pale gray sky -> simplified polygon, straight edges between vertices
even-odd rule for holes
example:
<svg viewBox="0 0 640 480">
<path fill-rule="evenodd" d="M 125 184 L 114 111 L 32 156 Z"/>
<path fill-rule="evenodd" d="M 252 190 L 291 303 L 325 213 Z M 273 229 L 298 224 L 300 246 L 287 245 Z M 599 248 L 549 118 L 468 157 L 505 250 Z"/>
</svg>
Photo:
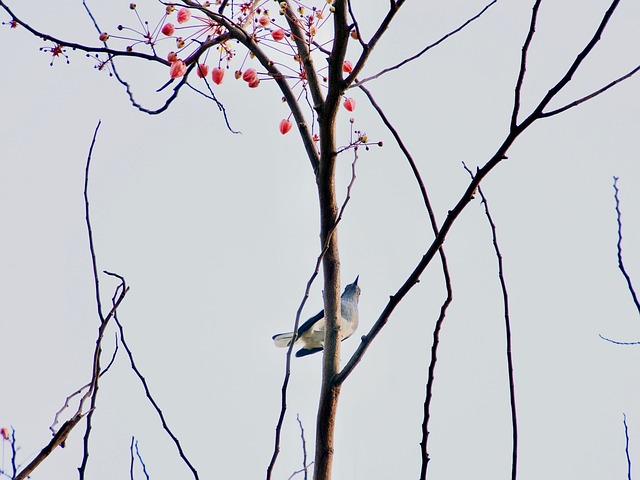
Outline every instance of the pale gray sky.
<svg viewBox="0 0 640 480">
<path fill-rule="evenodd" d="M 318 251 L 318 210 L 312 171 L 294 131 L 281 137 L 277 123 L 289 113 L 271 82 L 252 90 L 228 77 L 215 91 L 241 135 L 230 134 L 215 106 L 186 89 L 166 114 L 152 117 L 134 110 L 118 82 L 93 68 L 82 52 L 70 52 L 70 66 L 37 50 L 46 43 L 5 25 L 0 31 L 0 106 L 0 223 L 0 334 L 3 356 L 0 426 L 14 425 L 20 447 L 19 461 L 26 463 L 50 438 L 48 428 L 66 396 L 88 381 L 97 322 L 82 198 L 84 164 L 97 119 L 103 122 L 94 151 L 90 185 L 92 218 L 99 268 L 123 274 L 132 288 L 119 313 L 142 372 L 201 478 L 262 478 L 271 456 L 284 370 L 284 351 L 274 347 L 270 335 L 290 328 Z M 507 159 L 483 183 L 498 229 L 510 295 L 520 434 L 519 479 L 626 478 L 622 413 L 627 412 L 633 460 L 640 463 L 640 388 L 636 373 L 640 347 L 617 347 L 599 340 L 598 333 L 621 340 L 640 340 L 640 321 L 617 267 L 612 175 L 620 176 L 626 266 L 640 288 L 639 79 L 635 78 L 587 104 L 533 126 L 512 148 Z M 400 132 L 420 168 L 441 222 L 465 189 L 469 178 L 461 165 L 482 166 L 506 136 L 521 46 L 527 30 L 532 2 L 500 2 L 475 24 L 414 63 L 371 84 L 369 88 Z M 430 479 L 509 478 L 510 430 L 501 299 L 489 228 L 478 199 L 459 217 L 446 242 L 455 296 L 442 333 L 432 413 Z M 343 389 L 339 407 L 334 479 L 418 478 L 420 462 L 419 441 L 431 332 L 445 293 L 439 266 L 435 262 L 395 313 Z M 343 285 L 361 275 L 360 331 L 342 346 L 346 360 L 427 248 L 432 236 L 410 169 L 364 96 L 356 91 L 356 126 L 386 146 L 359 152 L 358 177 L 340 231 Z M 147 401 L 123 354 L 102 381 L 94 422 L 89 479 L 127 478 L 130 438 L 135 434 L 152 478 L 190 478 Z M 552 86 L 591 36 L 609 2 L 543 2 L 523 94 L 523 114 Z M 483 2 L 450 1 L 446 5 L 409 1 L 363 73 L 373 74 L 431 43 L 482 9 Z M 557 106 L 596 89 L 638 65 L 640 5 L 623 0 L 601 41 Z M 287 419 L 275 478 L 285 479 L 302 464 L 296 412 L 304 423 L 310 457 L 320 379 L 320 355 L 294 360 Z M 97 45 L 97 38 L 80 0 L 57 2 L 10 2 L 16 13 L 50 34 Z M 164 96 L 152 93 L 167 79 L 165 68 L 126 59 L 119 68 L 146 106 L 161 106 Z M 81 429 L 34 474 L 34 478 L 73 478 L 81 459 Z M 105 31 L 134 20 L 126 2 L 90 6 Z M 354 2 L 366 31 L 389 2 L 363 7 Z M 340 159 L 338 182 L 341 196 L 349 179 L 351 155 Z M 321 309 L 321 282 L 315 284 L 304 317 Z M 141 13 L 153 18 L 160 4 L 138 2 Z M 348 139 L 349 114 L 341 110 L 337 126 Z M 103 299 L 108 304 L 114 282 L 102 277 Z M 114 340 L 110 330 L 105 359 Z"/>
</svg>

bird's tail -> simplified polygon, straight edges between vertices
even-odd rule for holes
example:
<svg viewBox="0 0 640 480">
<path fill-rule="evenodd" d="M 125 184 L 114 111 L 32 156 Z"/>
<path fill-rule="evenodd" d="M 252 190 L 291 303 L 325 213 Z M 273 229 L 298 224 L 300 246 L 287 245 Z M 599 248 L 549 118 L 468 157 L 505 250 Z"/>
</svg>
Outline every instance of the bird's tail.
<svg viewBox="0 0 640 480">
<path fill-rule="evenodd" d="M 280 347 L 287 347 L 290 345 L 291 341 L 293 338 L 293 332 L 287 332 L 289 333 L 285 333 L 277 334 L 272 337 L 274 341 L 275 346 Z"/>
</svg>

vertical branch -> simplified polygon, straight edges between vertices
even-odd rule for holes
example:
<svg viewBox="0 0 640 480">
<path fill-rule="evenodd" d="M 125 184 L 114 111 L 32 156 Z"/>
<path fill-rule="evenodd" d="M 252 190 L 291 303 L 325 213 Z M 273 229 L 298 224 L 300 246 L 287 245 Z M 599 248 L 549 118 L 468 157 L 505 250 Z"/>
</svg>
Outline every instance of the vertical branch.
<svg viewBox="0 0 640 480">
<path fill-rule="evenodd" d="M 632 480 L 631 473 L 631 460 L 629 452 L 629 441 L 628 428 L 626 420 L 626 414 L 623 413 L 623 421 L 625 436 L 625 451 L 627 463 L 627 476 L 628 480 Z"/>
<path fill-rule="evenodd" d="M 512 343 L 509 304 L 509 298 L 504 274 L 503 259 L 497 240 L 497 232 L 495 224 L 490 213 L 487 200 L 480 186 L 478 184 L 478 193 L 480 194 L 485 213 L 492 232 L 492 241 L 498 264 L 498 274 L 502 293 L 504 313 L 506 344 L 506 354 L 508 374 L 511 418 L 512 430 L 512 459 L 511 480 L 515 480 L 517 476 L 518 436 L 518 430 L 515 391 L 514 374 L 512 352 Z M 473 179 L 474 176 L 470 169 L 463 163 L 464 167 Z"/>
<path fill-rule="evenodd" d="M 135 460 L 133 450 L 135 437 L 133 436 L 132 436 L 129 449 L 130 453 L 130 467 L 129 472 L 130 476 L 130 480 L 134 480 L 134 472 Z"/>
<path fill-rule="evenodd" d="M 511 120 L 511 131 L 516 130 L 519 111 L 521 103 L 521 93 L 526 71 L 527 57 L 529 48 L 535 33 L 538 11 L 542 0 L 536 0 L 532 10 L 530 25 L 526 39 L 522 47 L 521 60 L 519 72 L 514 94 L 514 103 Z"/>
<path fill-rule="evenodd" d="M 90 405 L 90 409 L 86 417 L 86 424 L 85 433 L 83 441 L 83 456 L 81 464 L 78 470 L 80 480 L 84 479 L 87 464 L 89 455 L 89 439 L 92 426 L 91 423 L 94 410 L 95 411 L 98 389 L 99 389 L 98 382 L 100 376 L 101 366 L 100 368 L 101 344 L 102 340 L 107 323 L 102 312 L 96 256 L 90 217 L 90 210 L 88 192 L 89 176 L 89 172 L 92 154 L 101 121 L 98 121 L 91 143 L 85 169 L 84 188 L 85 216 L 92 266 L 96 301 L 98 314 L 101 322 L 96 343 L 94 354 L 92 379 L 90 387 L 83 399 L 90 395 L 91 399 Z"/>
<path fill-rule="evenodd" d="M 17 452 L 16 445 L 15 430 L 12 426 L 11 429 L 12 430 L 11 437 L 11 464 L 12 470 L 11 479 L 16 478 L 17 467 L 16 464 Z M 3 457 L 3 462 L 4 460 L 4 455 Z"/>
<path fill-rule="evenodd" d="M 626 270 L 623 260 L 622 249 L 622 225 L 619 195 L 619 190 L 617 185 L 618 177 L 613 176 L 614 182 L 613 182 L 615 206 L 617 226 L 617 252 L 618 266 L 627 283 L 628 289 L 639 314 L 640 314 L 640 304 L 633 286 L 632 281 Z"/>
<path fill-rule="evenodd" d="M 304 475 L 304 480 L 307 480 L 308 474 L 307 461 L 307 457 L 306 442 L 304 432 L 304 428 L 299 416 L 300 415 L 295 415 L 300 428 L 301 443 L 302 445 L 303 461 L 302 463 Z"/>
</svg>

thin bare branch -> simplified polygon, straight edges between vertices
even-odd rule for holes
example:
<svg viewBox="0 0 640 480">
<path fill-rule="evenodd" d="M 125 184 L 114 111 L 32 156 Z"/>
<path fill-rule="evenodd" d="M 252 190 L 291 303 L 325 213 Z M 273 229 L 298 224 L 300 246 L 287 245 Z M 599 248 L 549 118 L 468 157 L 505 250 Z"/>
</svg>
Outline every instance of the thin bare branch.
<svg viewBox="0 0 640 480">
<path fill-rule="evenodd" d="M 599 337 L 604 340 L 610 343 L 618 345 L 623 345 L 627 346 L 636 345 L 640 345 L 640 341 L 636 341 L 628 342 L 614 340 L 599 334 Z"/>
<path fill-rule="evenodd" d="M 625 437 L 625 452 L 627 463 L 627 476 L 628 480 L 632 480 L 631 472 L 632 468 L 631 459 L 629 452 L 629 437 L 628 428 L 626 420 L 626 414 L 623 413 L 623 421 Z"/>
<path fill-rule="evenodd" d="M 122 344 L 126 352 L 132 369 L 142 384 L 146 396 L 159 417 L 163 428 L 174 443 L 180 457 L 190 470 L 195 480 L 199 480 L 198 472 L 186 456 L 179 440 L 169 427 L 166 421 L 165 416 L 152 395 L 147 382 L 145 378 L 137 367 L 134 358 L 132 351 L 127 343 L 125 339 L 123 326 L 116 314 L 114 318 L 119 331 Z"/>
<path fill-rule="evenodd" d="M 223 115 L 224 120 L 228 130 L 234 134 L 240 134 L 241 132 L 233 129 L 230 124 L 228 118 L 226 109 L 222 103 L 218 100 L 213 91 L 207 79 L 203 78 L 204 81 L 209 92 L 209 94 L 207 94 L 198 89 L 189 83 L 187 83 L 187 86 L 197 93 L 208 99 L 213 101 L 217 106 L 219 110 Z"/>
<path fill-rule="evenodd" d="M 95 293 L 98 315 L 101 322 L 99 327 L 93 359 L 92 379 L 85 395 L 81 398 L 78 413 L 82 410 L 84 401 L 91 397 L 90 408 L 86 416 L 86 424 L 83 442 L 83 456 L 79 471 L 80 480 L 84 479 L 89 453 L 89 440 L 92 426 L 91 421 L 96 408 L 96 404 L 99 387 L 98 381 L 101 376 L 100 358 L 102 351 L 102 343 L 109 319 L 116 315 L 117 307 L 124 298 L 128 289 L 123 281 L 115 290 L 112 308 L 107 316 L 103 315 L 101 303 L 95 247 L 90 218 L 90 208 L 88 192 L 90 164 L 98 132 L 101 122 L 99 121 L 94 132 L 86 162 L 84 184 L 85 220 L 88 235 L 94 282 Z"/>
<path fill-rule="evenodd" d="M 512 131 L 516 129 L 518 116 L 521 103 L 521 98 L 522 88 L 526 71 L 528 52 L 536 29 L 538 12 L 542 0 L 536 0 L 532 10 L 532 12 L 529 29 L 524 43 L 522 47 L 521 59 L 519 72 L 515 87 L 514 98 L 514 103 L 510 125 Z"/>
<path fill-rule="evenodd" d="M 150 477 L 148 473 L 146 468 L 146 464 L 143 459 L 139 451 L 138 442 L 132 435 L 130 446 L 130 480 L 134 480 L 134 472 L 135 458 L 137 458 L 141 465 L 143 473 L 146 479 L 146 480 L 150 480 Z"/>
<path fill-rule="evenodd" d="M 620 205 L 619 194 L 619 189 L 617 183 L 619 178 L 614 176 L 614 182 L 613 182 L 615 206 L 617 226 L 617 252 L 618 266 L 627 284 L 628 289 L 638 312 L 640 315 L 640 303 L 637 296 L 631 279 L 626 270 L 623 259 L 622 242 L 623 237 L 622 234 L 622 225 Z"/>
<path fill-rule="evenodd" d="M 300 419 L 299 414 L 297 414 L 296 417 L 300 429 L 301 443 L 302 451 L 303 455 L 303 459 L 302 463 L 303 467 L 302 469 L 304 473 L 304 480 L 307 480 L 308 474 L 307 456 L 306 443 L 304 432 L 304 428 L 301 420 Z"/>
<path fill-rule="evenodd" d="M 620 0 L 613 0 L 610 6 L 603 16 L 603 17 L 593 36 L 584 48 L 578 55 L 565 74 L 547 93 L 536 108 L 528 118 L 523 121 L 523 123 L 530 123 L 544 116 L 544 110 L 555 96 L 569 83 L 580 66 L 600 40 L 604 31 L 620 2 Z"/>
<path fill-rule="evenodd" d="M 437 354 L 440 341 L 440 334 L 446 315 L 447 310 L 453 299 L 453 292 L 451 280 L 444 248 L 440 246 L 438 252 L 440 256 L 446 291 L 446 297 L 441 306 L 439 315 L 434 327 L 430 361 L 428 372 L 423 413 L 421 448 L 421 469 L 420 480 L 426 479 L 428 465 L 430 458 L 428 452 L 429 422 L 431 414 L 431 403 L 433 395 L 433 388 L 435 381 L 435 372 L 437 361 Z M 375 100 L 369 90 L 361 84 L 360 88 L 365 94 L 387 128 L 393 136 L 398 146 L 403 153 L 411 168 L 421 193 L 434 235 L 438 235 L 439 230 L 436 218 L 426 188 L 416 164 L 408 149 L 402 140 L 399 134 L 382 109 Z"/>
<path fill-rule="evenodd" d="M 98 381 L 101 372 L 100 363 L 100 358 L 102 350 L 101 344 L 107 324 L 102 312 L 99 283 L 95 248 L 90 219 L 90 212 L 88 192 L 89 173 L 91 158 L 97 135 L 101 122 L 99 121 L 94 132 L 85 168 L 84 188 L 85 216 L 93 274 L 95 293 L 98 314 L 101 322 L 94 352 L 92 380 L 86 394 L 81 399 L 81 405 L 89 396 L 91 397 L 90 408 L 86 418 L 86 423 L 85 432 L 83 440 L 83 456 L 81 464 L 79 468 L 79 479 L 83 480 L 85 473 L 89 455 L 89 442 L 93 412 L 95 411 L 98 390 L 99 388 Z"/>
<path fill-rule="evenodd" d="M 569 103 L 564 106 L 548 112 L 541 113 L 541 118 L 553 116 L 564 112 L 569 109 L 577 106 L 605 92 L 611 88 L 635 75 L 640 70 L 640 66 L 637 66 L 626 74 L 612 81 L 603 87 L 581 98 Z"/>
<path fill-rule="evenodd" d="M 119 56 L 128 57 L 135 57 L 161 63 L 168 66 L 169 62 L 165 59 L 157 56 L 134 51 L 122 50 L 117 50 L 106 47 L 96 47 L 67 41 L 53 36 L 37 30 L 27 23 L 17 17 L 4 1 L 0 0 L 0 7 L 6 11 L 16 23 L 24 28 L 33 35 L 42 39 L 65 47 L 90 53 L 103 53 L 113 57 Z"/>
<path fill-rule="evenodd" d="M 71 399 L 80 394 L 86 389 L 91 386 L 91 381 L 78 389 L 74 392 L 66 397 L 63 405 L 56 413 L 53 421 L 49 428 L 53 434 L 57 433 L 56 432 L 56 426 L 59 422 L 59 418 L 62 413 L 69 407 L 69 403 Z M 115 345 L 113 353 L 111 358 L 109 362 L 105 368 L 101 370 L 100 377 L 107 373 L 110 368 L 113 364 L 115 360 L 119 347 L 118 338 L 116 334 L 115 339 Z"/>
<path fill-rule="evenodd" d="M 101 323 L 106 322 L 102 312 L 97 264 L 93 235 L 90 219 L 90 212 L 88 192 L 89 176 L 89 171 L 91 159 L 97 136 L 102 121 L 98 121 L 92 139 L 85 167 L 84 183 L 84 187 L 83 191 L 85 207 L 85 219 L 88 237 L 93 275 L 95 296 L 97 311 Z"/>
<path fill-rule="evenodd" d="M 15 428 L 11 427 L 11 442 L 10 440 L 11 448 L 11 465 L 12 469 L 11 478 L 16 478 L 17 467 L 16 463 L 17 459 L 17 450 L 16 445 Z"/>
<path fill-rule="evenodd" d="M 354 66 L 352 71 L 344 81 L 344 89 L 351 85 L 362 70 L 374 48 L 384 33 L 388 28 L 400 8 L 404 4 L 405 0 L 399 0 L 395 1 L 391 0 L 388 12 L 381 21 L 376 31 L 368 42 L 365 43 L 359 34 L 359 40 L 362 46 L 362 53 Z"/>
<path fill-rule="evenodd" d="M 95 250 L 92 236 L 89 212 L 88 191 L 88 179 L 90 162 L 100 123 L 99 121 L 94 132 L 86 163 L 84 192 L 85 202 L 85 217 L 89 236 L 90 250 L 92 261 L 97 306 L 100 323 L 93 356 L 92 375 L 88 390 L 80 400 L 76 412 L 71 419 L 67 420 L 55 434 L 50 442 L 41 451 L 20 473 L 16 475 L 16 479 L 21 480 L 27 478 L 39 464 L 47 458 L 57 446 L 62 445 L 71 431 L 83 417 L 90 415 L 95 408 L 96 393 L 98 389 L 98 381 L 101 375 L 100 360 L 102 339 L 109 320 L 114 316 L 117 309 L 129 289 L 123 288 L 109 313 L 104 317 L 101 307 L 98 277 L 95 256 Z M 83 460 L 85 466 L 88 455 L 88 437 L 90 429 L 90 422 L 88 422 L 85 434 L 85 444 Z M 87 413 L 83 413 L 84 402 L 91 397 L 91 408 Z M 82 479 L 84 470 L 81 466 L 80 475 Z"/>
<path fill-rule="evenodd" d="M 378 78 L 387 73 L 394 71 L 411 62 L 419 58 L 433 48 L 439 45 L 450 37 L 458 33 L 471 23 L 479 18 L 492 6 L 498 1 L 494 0 L 488 4 L 478 13 L 464 22 L 464 23 L 455 29 L 449 32 L 436 41 L 428 45 L 417 53 L 390 67 L 384 69 L 374 75 L 365 78 L 361 80 L 355 80 L 353 84 L 350 85 L 350 88 L 358 86 L 358 87 L 370 81 Z"/>
<path fill-rule="evenodd" d="M 505 326 L 506 352 L 508 378 L 512 432 L 512 457 L 511 480 L 516 480 L 517 476 L 518 440 L 518 428 L 516 404 L 514 373 L 512 351 L 512 341 L 510 315 L 509 303 L 509 299 L 504 272 L 503 257 L 500 250 L 497 238 L 497 229 L 490 212 L 487 200 L 479 184 L 478 189 L 484 207 L 485 215 L 489 223 L 492 235 L 492 242 L 497 260 L 498 264 L 498 275 L 502 293 Z M 473 172 L 463 163 L 464 167 L 473 179 Z"/>
</svg>

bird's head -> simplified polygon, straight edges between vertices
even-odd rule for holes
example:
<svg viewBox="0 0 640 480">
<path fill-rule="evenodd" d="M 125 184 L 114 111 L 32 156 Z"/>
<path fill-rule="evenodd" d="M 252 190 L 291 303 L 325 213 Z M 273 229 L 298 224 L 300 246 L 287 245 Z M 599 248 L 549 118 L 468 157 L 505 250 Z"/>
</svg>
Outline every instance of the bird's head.
<svg viewBox="0 0 640 480">
<path fill-rule="evenodd" d="M 361 291 L 360 287 L 358 285 L 359 275 L 358 275 L 353 283 L 346 286 L 343 295 L 342 293 L 342 297 L 353 296 L 354 296 L 356 301 L 358 301 Z"/>
</svg>

